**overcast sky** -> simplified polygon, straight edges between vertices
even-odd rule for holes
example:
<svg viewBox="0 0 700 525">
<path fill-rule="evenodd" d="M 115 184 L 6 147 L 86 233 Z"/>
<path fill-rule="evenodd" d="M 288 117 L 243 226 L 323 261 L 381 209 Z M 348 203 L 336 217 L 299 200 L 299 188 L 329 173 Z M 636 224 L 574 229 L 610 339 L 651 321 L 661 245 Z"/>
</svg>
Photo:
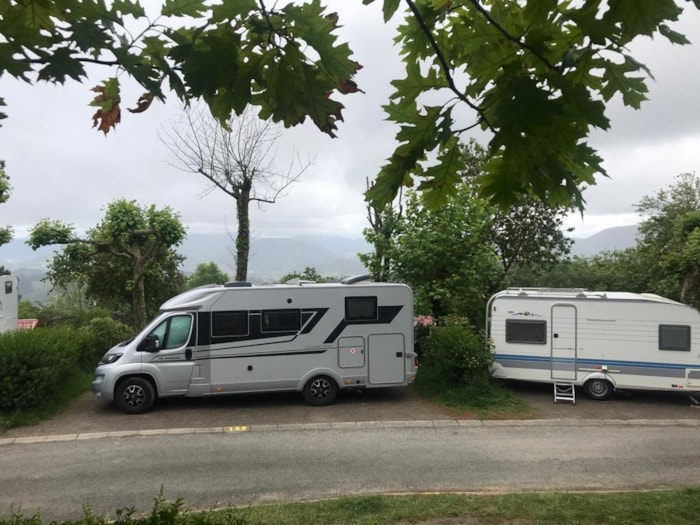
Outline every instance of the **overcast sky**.
<svg viewBox="0 0 700 525">
<path fill-rule="evenodd" d="M 203 177 L 178 171 L 169 164 L 174 159 L 158 137 L 180 110 L 174 96 L 165 104 L 156 103 L 144 114 L 134 115 L 123 111 L 121 125 L 106 137 L 91 128 L 90 88 L 114 72 L 99 70 L 84 84 L 69 82 L 64 86 L 26 85 L 7 78 L 0 79 L 0 96 L 5 97 L 7 118 L 0 129 L 0 158 L 5 159 L 14 190 L 9 202 L 0 206 L 0 225 L 14 225 L 16 237 L 26 237 L 27 228 L 46 217 L 72 223 L 81 229 L 95 226 L 103 216 L 105 205 L 117 198 L 134 199 L 144 205 L 171 206 L 192 232 L 236 231 L 234 200 L 217 190 L 202 196 L 209 187 Z M 287 171 L 294 149 L 317 160 L 283 200 L 262 209 L 251 208 L 252 233 L 257 237 L 325 233 L 359 238 L 367 223 L 363 194 L 366 177 L 373 178 L 393 149 L 394 128 L 385 121 L 381 108 L 391 91 L 389 80 L 403 76 L 391 30 L 382 25 L 379 3 L 364 7 L 357 2 L 331 2 L 341 12 L 342 38 L 349 42 L 363 68 L 356 77 L 365 94 L 343 96 L 345 122 L 339 124 L 338 138 L 330 139 L 309 124 L 285 132 L 276 157 L 280 171 Z M 699 43 L 686 47 L 672 46 L 662 39 L 639 41 L 631 50 L 634 56 L 651 68 L 656 80 L 649 81 L 650 97 L 639 112 L 616 104 L 610 110 L 612 130 L 594 135 L 590 140 L 604 158 L 609 177 L 585 192 L 588 207 L 583 219 L 575 214 L 568 223 L 576 228 L 574 236 L 585 237 L 607 227 L 635 223 L 634 204 L 645 195 L 651 194 L 673 182 L 673 177 L 682 172 L 694 172 L 700 165 L 700 15 L 688 2 L 680 23 L 673 27 Z M 125 80 L 122 107 L 133 107 L 141 89 Z"/>
</svg>

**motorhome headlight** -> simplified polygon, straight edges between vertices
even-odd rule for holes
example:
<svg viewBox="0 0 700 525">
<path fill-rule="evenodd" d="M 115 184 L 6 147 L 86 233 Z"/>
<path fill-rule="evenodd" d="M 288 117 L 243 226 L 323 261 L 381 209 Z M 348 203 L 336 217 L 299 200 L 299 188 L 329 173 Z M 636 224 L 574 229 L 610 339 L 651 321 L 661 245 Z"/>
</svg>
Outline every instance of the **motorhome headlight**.
<svg viewBox="0 0 700 525">
<path fill-rule="evenodd" d="M 98 364 L 100 365 L 107 364 L 111 364 L 115 362 L 121 357 L 122 357 L 123 353 L 113 353 L 109 354 L 105 354 Z"/>
</svg>

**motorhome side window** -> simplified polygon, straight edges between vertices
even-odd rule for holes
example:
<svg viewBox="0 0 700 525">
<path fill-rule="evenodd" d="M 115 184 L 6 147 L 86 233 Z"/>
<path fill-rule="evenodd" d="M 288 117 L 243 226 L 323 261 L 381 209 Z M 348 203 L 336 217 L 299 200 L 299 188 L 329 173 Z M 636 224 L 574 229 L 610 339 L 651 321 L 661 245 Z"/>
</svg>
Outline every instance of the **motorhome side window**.
<svg viewBox="0 0 700 525">
<path fill-rule="evenodd" d="M 345 320 L 350 321 L 365 321 L 376 320 L 378 317 L 377 296 L 373 296 L 369 297 L 345 297 Z"/>
<path fill-rule="evenodd" d="M 11 281 L 6 281 L 5 284 L 5 294 L 11 294 L 13 291 L 13 282 Z"/>
<path fill-rule="evenodd" d="M 684 351 L 690 351 L 690 341 L 691 333 L 690 326 L 684 325 L 659 325 L 659 350 Z"/>
<path fill-rule="evenodd" d="M 248 311 L 224 311 L 222 312 L 214 312 L 212 316 L 212 337 L 240 336 L 244 336 L 248 334 Z"/>
<path fill-rule="evenodd" d="M 263 332 L 281 332 L 298 331 L 301 327 L 301 319 L 300 310 L 296 309 L 290 309 L 286 310 L 268 310 L 262 312 L 262 326 L 261 328 Z"/>
<path fill-rule="evenodd" d="M 191 315 L 179 315 L 170 317 L 165 320 L 156 327 L 149 335 L 154 335 L 158 337 L 161 349 L 172 349 L 177 348 L 186 344 L 189 338 L 192 319 Z"/>
<path fill-rule="evenodd" d="M 546 344 L 546 320 L 520 320 L 508 319 L 506 322 L 506 343 Z"/>
</svg>

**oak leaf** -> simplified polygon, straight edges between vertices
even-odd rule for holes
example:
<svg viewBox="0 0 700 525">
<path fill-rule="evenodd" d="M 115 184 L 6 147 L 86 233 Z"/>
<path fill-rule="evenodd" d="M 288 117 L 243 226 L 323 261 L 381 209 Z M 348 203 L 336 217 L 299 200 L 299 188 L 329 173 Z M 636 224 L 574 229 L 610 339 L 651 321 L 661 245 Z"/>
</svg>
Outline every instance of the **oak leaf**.
<svg viewBox="0 0 700 525">
<path fill-rule="evenodd" d="M 106 136 L 110 129 L 115 127 L 120 121 L 121 117 L 119 83 L 116 78 L 112 78 L 99 85 L 92 88 L 93 92 L 97 93 L 97 96 L 91 101 L 90 105 L 98 107 L 98 109 L 93 116 L 93 128 L 97 127 L 98 130 L 103 132 Z"/>
<path fill-rule="evenodd" d="M 141 113 L 147 110 L 150 106 L 153 100 L 154 96 L 152 93 L 147 92 L 140 96 L 137 102 L 137 108 L 127 108 L 129 112 L 134 113 Z"/>
<path fill-rule="evenodd" d="M 115 104 L 110 110 L 106 111 L 98 109 L 93 116 L 93 128 L 96 127 L 106 135 L 109 132 L 110 128 L 115 128 L 120 121 L 121 117 L 121 111 L 119 105 Z"/>
</svg>

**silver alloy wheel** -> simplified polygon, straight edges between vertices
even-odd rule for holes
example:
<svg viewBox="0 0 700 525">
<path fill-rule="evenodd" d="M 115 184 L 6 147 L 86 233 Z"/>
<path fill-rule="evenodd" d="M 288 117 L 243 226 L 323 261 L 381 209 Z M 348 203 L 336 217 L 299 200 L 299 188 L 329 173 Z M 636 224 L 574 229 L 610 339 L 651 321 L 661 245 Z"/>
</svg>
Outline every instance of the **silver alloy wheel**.
<svg viewBox="0 0 700 525">
<path fill-rule="evenodd" d="M 143 377 L 133 376 L 120 381 L 115 390 L 114 401 L 118 408 L 127 413 L 132 414 L 140 414 L 146 412 L 152 407 L 157 396 L 154 386 L 149 380 Z"/>
<path fill-rule="evenodd" d="M 330 394 L 332 390 L 332 386 L 326 378 L 321 377 L 315 379 L 312 383 L 310 389 L 310 393 L 312 397 L 319 400 L 323 400 L 327 398 Z"/>
<path fill-rule="evenodd" d="M 337 396 L 339 388 L 335 380 L 328 376 L 324 375 L 318 375 L 308 380 L 303 388 L 303 396 L 307 403 L 316 406 L 323 406 L 332 404 L 335 400 Z"/>
<path fill-rule="evenodd" d="M 140 407 L 144 404 L 146 397 L 146 392 L 140 385 L 132 384 L 125 388 L 122 397 L 124 404 L 127 406 L 137 408 L 135 407 Z"/>
</svg>

